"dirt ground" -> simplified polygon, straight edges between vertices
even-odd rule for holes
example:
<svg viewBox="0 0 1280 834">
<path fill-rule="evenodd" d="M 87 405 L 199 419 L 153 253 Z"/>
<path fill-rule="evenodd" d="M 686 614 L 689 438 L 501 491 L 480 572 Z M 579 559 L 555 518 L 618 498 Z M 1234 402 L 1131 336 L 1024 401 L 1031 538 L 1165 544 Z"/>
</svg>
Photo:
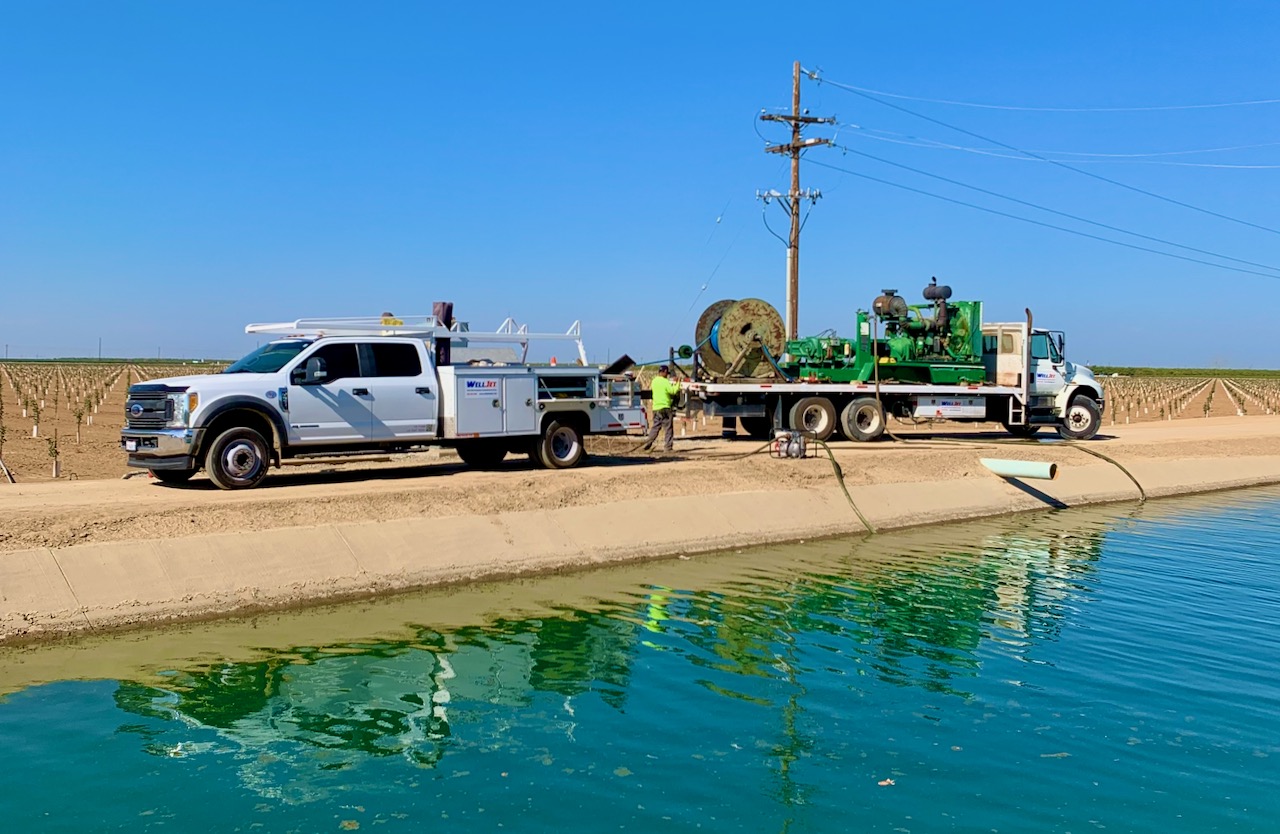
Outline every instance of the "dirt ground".
<svg viewBox="0 0 1280 834">
<path fill-rule="evenodd" d="M 0 457 L 19 483 L 32 483 L 120 478 L 129 472 L 119 445 L 127 388 L 126 377 L 122 375 L 114 387 L 105 391 L 105 398 L 96 411 L 83 415 L 79 425 L 65 395 L 58 403 L 51 395 L 46 401 L 38 437 L 31 435 L 32 419 L 22 417 L 22 403 L 5 370 L 5 363 L 0 363 L 0 399 L 7 431 Z M 1190 424 L 1205 419 L 1203 405 L 1210 399 L 1209 417 L 1236 417 L 1236 409 L 1223 382 L 1219 380 L 1201 390 L 1172 420 L 1165 420 L 1154 405 L 1125 414 L 1119 398 L 1124 395 L 1125 385 L 1132 385 L 1142 378 L 1128 378 L 1103 381 L 1117 389 L 1103 420 L 1103 432 L 1133 424 L 1161 422 Z M 201 372 L 209 366 L 191 365 L 129 365 L 127 379 L 136 382 L 141 379 Z M 722 429 L 719 419 L 680 422 L 685 438 L 696 436 L 719 437 Z M 54 480 L 48 442 L 57 432 L 61 477 Z M 44 366 L 66 376 L 81 372 L 80 367 L 69 363 Z M 1263 414 L 1263 409 L 1252 403 L 1247 419 Z M 997 426 L 978 426 L 975 430 L 1000 432 Z M 909 435 L 913 429 L 901 424 L 894 430 Z M 949 426 L 948 430 L 968 433 L 974 430 Z M 302 472 L 319 472 L 318 467 L 304 467 Z M 21 365 L 11 364 L 8 369 L 13 373 Z M 97 372 L 82 371 L 91 376 Z"/>
<path fill-rule="evenodd" d="M 200 373 L 208 367 L 199 365 L 125 366 L 107 370 L 105 366 L 58 363 L 43 365 L 16 363 L 0 363 L 0 403 L 3 407 L 3 424 L 7 429 L 0 457 L 19 483 L 54 482 L 49 443 L 56 435 L 62 481 L 121 477 L 127 470 L 124 453 L 119 448 L 120 433 L 124 422 L 128 383 L 150 378 Z M 48 390 L 35 395 L 44 405 L 39 421 L 38 436 L 32 434 L 34 420 L 30 414 L 24 417 L 19 387 L 23 374 L 46 374 L 41 378 L 50 380 Z M 78 389 L 77 383 L 81 377 L 99 384 L 122 370 L 113 387 L 103 387 L 104 399 L 94 409 L 85 409 L 77 426 L 75 409 L 89 389 L 97 391 L 97 384 Z M 54 378 L 65 387 L 55 398 Z M 22 392 L 30 396 L 33 390 L 26 388 Z M 65 388 L 76 392 L 68 396 Z"/>
<path fill-rule="evenodd" d="M 144 476 L 122 480 L 123 453 L 100 451 L 97 465 L 110 479 L 21 481 L 16 485 L 0 484 L 0 551 L 42 546 L 63 547 L 90 542 L 189 536 L 216 532 L 247 531 L 348 521 L 371 521 L 428 516 L 482 515 L 612 503 L 634 498 L 673 497 L 834 484 L 831 461 L 824 455 L 803 460 L 778 460 L 758 451 L 761 443 L 719 438 L 719 425 L 685 426 L 672 455 L 649 455 L 635 452 L 636 438 L 592 438 L 590 459 L 574 470 L 550 471 L 534 468 L 526 458 L 512 456 L 495 471 L 471 471 L 447 451 L 403 456 L 386 463 L 288 467 L 273 474 L 260 489 L 242 492 L 220 491 L 201 475 L 183 487 L 166 486 Z M 868 484 L 937 481 L 989 476 L 977 460 L 995 454 L 1029 460 L 1054 460 L 1062 466 L 1093 464 L 1097 460 L 1071 448 L 1047 445 L 995 446 L 1009 437 L 1001 432 L 956 432 L 932 435 L 918 430 L 903 432 L 909 443 L 830 444 L 850 488 Z M 1108 426 L 1089 446 L 1124 463 L 1153 459 L 1280 455 L 1280 416 L 1246 416 Z M 619 518 L 621 524 L 649 525 L 661 521 L 650 518 Z"/>
</svg>

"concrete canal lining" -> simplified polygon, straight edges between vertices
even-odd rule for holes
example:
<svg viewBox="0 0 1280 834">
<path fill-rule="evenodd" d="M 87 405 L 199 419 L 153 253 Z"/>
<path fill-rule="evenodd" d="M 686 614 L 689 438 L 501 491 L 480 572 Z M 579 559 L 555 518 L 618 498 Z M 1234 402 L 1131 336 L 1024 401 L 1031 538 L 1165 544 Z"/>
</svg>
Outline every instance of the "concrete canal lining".
<svg viewBox="0 0 1280 834">
<path fill-rule="evenodd" d="M 574 568 L 864 532 L 863 526 L 836 485 L 632 499 L 607 503 L 491 514 L 335 523 L 250 531 L 13 550 L 0 554 L 0 640 L 29 639 L 335 600 L 448 583 L 567 570 Z M 1137 499 L 1135 486 L 1116 468 L 1102 463 L 1061 468 L 1057 480 L 1032 487 L 988 475 L 936 481 L 873 484 L 851 487 L 852 496 L 869 521 L 879 530 L 1066 506 L 1078 506 Z M 1243 457 L 1152 459 L 1132 463 L 1128 466 L 1152 498 L 1280 482 L 1280 454 Z"/>
</svg>

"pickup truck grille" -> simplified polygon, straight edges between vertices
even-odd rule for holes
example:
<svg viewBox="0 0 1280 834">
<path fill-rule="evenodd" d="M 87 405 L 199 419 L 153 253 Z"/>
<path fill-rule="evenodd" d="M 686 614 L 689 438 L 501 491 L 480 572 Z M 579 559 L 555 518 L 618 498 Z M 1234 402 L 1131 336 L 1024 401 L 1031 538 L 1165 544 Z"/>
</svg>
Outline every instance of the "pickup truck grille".
<svg viewBox="0 0 1280 834">
<path fill-rule="evenodd" d="M 164 392 L 158 393 L 134 393 L 127 399 L 125 409 L 126 427 L 130 429 L 149 429 L 162 428 L 173 418 L 173 404 Z"/>
</svg>

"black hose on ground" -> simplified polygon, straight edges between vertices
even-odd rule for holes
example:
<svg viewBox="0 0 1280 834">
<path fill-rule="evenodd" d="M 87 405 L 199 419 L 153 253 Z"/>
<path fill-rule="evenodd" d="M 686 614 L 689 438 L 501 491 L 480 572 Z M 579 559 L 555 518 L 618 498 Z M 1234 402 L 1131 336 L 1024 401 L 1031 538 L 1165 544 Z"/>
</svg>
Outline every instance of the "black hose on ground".
<svg viewBox="0 0 1280 834">
<path fill-rule="evenodd" d="M 835 478 L 846 500 L 868 532 L 874 535 L 877 531 L 857 506 L 846 485 L 843 471 L 829 446 L 823 441 L 814 439 L 814 442 L 826 452 L 829 458 Z M 716 459 L 731 461 L 743 460 L 767 450 L 773 445 L 773 441 L 768 441 L 748 452 L 725 456 L 716 456 Z M 641 443 L 629 451 L 635 451 L 642 447 L 645 443 Z"/>
<path fill-rule="evenodd" d="M 877 532 L 875 528 L 867 519 L 856 504 L 847 487 L 842 469 L 838 463 L 831 449 L 824 441 L 815 439 L 812 441 L 820 446 L 827 454 L 831 463 L 834 475 L 847 501 L 869 533 L 873 534 Z M 726 457 L 720 459 L 731 461 L 745 459 L 768 449 L 773 445 L 773 441 L 767 441 L 759 447 L 749 452 Z"/>
</svg>

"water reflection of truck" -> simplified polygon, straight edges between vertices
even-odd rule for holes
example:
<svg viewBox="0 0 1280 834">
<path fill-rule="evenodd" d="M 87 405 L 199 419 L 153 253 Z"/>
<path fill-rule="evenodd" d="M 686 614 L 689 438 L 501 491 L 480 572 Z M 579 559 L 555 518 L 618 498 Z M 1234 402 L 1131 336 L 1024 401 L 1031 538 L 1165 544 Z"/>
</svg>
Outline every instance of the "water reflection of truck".
<svg viewBox="0 0 1280 834">
<path fill-rule="evenodd" d="M 463 629 L 443 635 L 424 631 L 413 639 L 378 645 L 298 649 L 257 662 L 224 664 L 175 676 L 165 689 L 123 682 L 116 691 L 116 704 L 130 713 L 177 722 L 183 729 L 176 739 L 160 739 L 148 732 L 147 751 L 159 756 L 187 756 L 207 753 L 238 754 L 242 780 L 251 788 L 296 791 L 299 802 L 340 787 L 343 771 L 369 758 L 401 757 L 417 766 L 433 766 L 455 740 L 452 724 L 454 708 L 526 708 L 536 692 L 549 692 L 568 700 L 591 690 L 600 693 L 604 702 L 623 707 L 635 642 L 631 624 L 595 613 L 571 619 L 533 620 L 498 623 L 491 629 Z M 321 760 L 307 753 L 316 748 L 327 752 Z"/>
<path fill-rule="evenodd" d="M 1001 650 L 1030 654 L 1039 640 L 1053 639 L 1099 555 L 1106 527 L 1066 522 L 1061 530 L 1003 524 L 997 533 L 987 524 L 815 545 L 815 554 L 840 566 L 775 577 L 762 568 L 777 561 L 773 551 L 762 551 L 756 579 L 717 583 L 715 563 L 689 565 L 700 591 L 649 587 L 599 609 L 505 620 L 441 632 L 424 629 L 397 640 L 281 651 L 260 661 L 222 664 L 178 674 L 157 684 L 121 683 L 115 697 L 122 710 L 159 721 L 168 729 L 141 729 L 147 751 L 160 756 L 232 754 L 247 787 L 297 793 L 299 802 L 335 790 L 365 759 L 399 757 L 415 766 L 432 767 L 454 747 L 517 747 L 529 741 L 518 734 L 495 732 L 492 727 L 536 707 L 544 724 L 568 734 L 593 711 L 573 708 L 577 699 L 590 696 L 618 710 L 626 709 L 638 656 L 663 649 L 661 674 L 715 679 L 714 691 L 729 697 L 749 696 L 752 686 L 785 677 L 794 700 L 783 711 L 803 709 L 804 664 L 791 656 L 800 646 L 838 645 L 884 682 L 962 694 L 964 678 L 979 674 L 981 646 L 1011 631 L 1020 638 Z"/>
</svg>

